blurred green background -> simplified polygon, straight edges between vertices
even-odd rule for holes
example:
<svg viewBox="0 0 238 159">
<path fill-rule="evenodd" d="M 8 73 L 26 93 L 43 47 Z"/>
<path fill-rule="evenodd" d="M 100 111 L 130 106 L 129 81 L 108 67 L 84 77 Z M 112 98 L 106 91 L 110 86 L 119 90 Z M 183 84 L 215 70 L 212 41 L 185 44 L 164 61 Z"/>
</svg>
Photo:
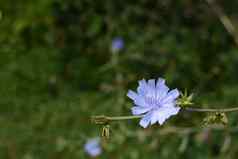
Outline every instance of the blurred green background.
<svg viewBox="0 0 238 159">
<path fill-rule="evenodd" d="M 5 159 L 78 159 L 90 158 L 82 149 L 87 139 L 100 135 L 100 127 L 90 123 L 89 116 L 94 115 L 131 115 L 130 109 L 133 103 L 126 97 L 127 90 L 136 88 L 138 80 L 162 77 L 166 78 L 168 84 L 171 88 L 186 89 L 194 94 L 195 107 L 230 107 L 238 105 L 238 49 L 233 37 L 227 30 L 212 7 L 206 1 L 186 0 L 175 1 L 171 0 L 115 0 L 106 0 L 102 1 L 90 0 L 70 0 L 66 1 L 54 0 L 0 0 L 0 128 L 0 158 Z M 191 113 L 181 113 L 167 121 L 163 126 L 153 126 L 147 129 L 142 129 L 138 124 L 137 120 L 132 121 L 116 122 L 111 125 L 111 136 L 109 141 L 103 143 L 103 153 L 97 158 L 124 159 L 152 159 L 157 158 L 164 159 L 187 158 L 199 159 L 222 158 L 226 159 L 238 157 L 238 137 L 237 132 L 203 130 L 190 133 L 159 133 L 163 129 L 170 126 L 200 126 L 205 114 Z M 234 27 L 238 26 L 238 1 L 234 0 L 230 1 L 221 0 L 216 2 L 233 23 Z M 125 48 L 114 55 L 111 50 L 112 41 L 116 37 L 124 38 Z M 230 127 L 237 126 L 237 114 L 233 113 L 228 115 Z"/>
</svg>

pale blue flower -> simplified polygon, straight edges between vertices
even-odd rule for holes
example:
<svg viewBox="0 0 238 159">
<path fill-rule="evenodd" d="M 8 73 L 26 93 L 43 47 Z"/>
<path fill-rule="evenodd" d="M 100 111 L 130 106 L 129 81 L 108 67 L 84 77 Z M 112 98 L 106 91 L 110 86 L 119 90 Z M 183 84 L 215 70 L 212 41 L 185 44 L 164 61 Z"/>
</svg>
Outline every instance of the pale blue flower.
<svg viewBox="0 0 238 159">
<path fill-rule="evenodd" d="M 101 154 L 102 153 L 102 149 L 100 143 L 100 138 L 91 138 L 93 139 L 89 139 L 84 146 L 84 149 L 88 155 L 89 154 L 91 157 L 95 157 Z"/>
<path fill-rule="evenodd" d="M 121 37 L 117 37 L 113 39 L 112 42 L 111 49 L 113 53 L 117 53 L 118 52 L 122 49 L 124 48 L 124 41 Z"/>
<path fill-rule="evenodd" d="M 160 78 L 159 78 L 156 83 L 154 79 L 152 79 L 147 81 L 143 79 L 143 80 L 139 81 L 139 85 L 137 89 L 137 93 L 133 91 L 129 90 L 127 96 L 134 101 L 134 107 L 132 107 L 132 114 L 135 115 L 144 115 L 139 124 L 143 127 L 145 128 L 150 124 L 155 124 L 157 121 L 161 126 L 165 121 L 165 120 L 169 118 L 170 116 L 175 115 L 179 112 L 180 108 L 180 107 L 176 106 L 176 100 L 179 95 L 179 91 L 176 89 L 169 91 L 169 89 L 166 85 L 164 79 Z"/>
</svg>

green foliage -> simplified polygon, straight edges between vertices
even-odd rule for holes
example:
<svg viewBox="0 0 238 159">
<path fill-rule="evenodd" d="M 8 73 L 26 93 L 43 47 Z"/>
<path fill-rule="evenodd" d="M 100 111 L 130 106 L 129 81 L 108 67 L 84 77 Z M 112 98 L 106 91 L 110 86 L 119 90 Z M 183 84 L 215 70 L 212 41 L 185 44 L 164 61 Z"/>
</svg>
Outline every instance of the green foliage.
<svg viewBox="0 0 238 159">
<path fill-rule="evenodd" d="M 164 1 L 147 0 L 125 1 L 120 0 L 116 1 L 72 0 L 65 1 L 53 0 L 24 1 L 20 0 L 13 1 L 1 0 L 0 5 L 0 112 L 0 158 L 12 159 L 81 158 L 89 158 L 83 150 L 83 145 L 88 138 L 100 135 L 101 128 L 90 123 L 90 116 L 103 114 L 108 115 L 129 115 L 132 104 L 127 100 L 126 93 L 128 88 L 133 89 L 139 79 L 165 77 L 169 84 L 182 90 L 186 88 L 194 94 L 194 103 L 223 108 L 238 104 L 237 96 L 238 92 L 237 82 L 238 50 L 232 38 L 227 32 L 216 16 L 204 1 L 183 0 L 179 1 L 168 0 Z M 163 159 L 188 158 L 200 159 L 217 158 L 236 158 L 238 149 L 238 143 L 231 142 L 228 149 L 220 151 L 227 136 L 231 137 L 233 141 L 237 139 L 237 133 L 230 133 L 213 131 L 208 134 L 203 132 L 171 135 L 159 133 L 161 129 L 170 125 L 183 126 L 191 126 L 198 125 L 202 119 L 201 114 L 191 113 L 182 113 L 168 121 L 163 127 L 155 126 L 145 130 L 140 128 L 137 121 L 127 121 L 113 124 L 110 128 L 110 139 L 103 143 L 104 151 L 100 158 L 134 159 L 139 158 L 159 158 Z M 115 57 L 111 55 L 111 40 L 116 36 L 121 36 L 125 41 L 125 49 Z M 235 21 L 238 2 L 234 0 L 219 3 L 231 19 Z M 229 126 L 237 125 L 237 114 L 229 117 Z"/>
</svg>

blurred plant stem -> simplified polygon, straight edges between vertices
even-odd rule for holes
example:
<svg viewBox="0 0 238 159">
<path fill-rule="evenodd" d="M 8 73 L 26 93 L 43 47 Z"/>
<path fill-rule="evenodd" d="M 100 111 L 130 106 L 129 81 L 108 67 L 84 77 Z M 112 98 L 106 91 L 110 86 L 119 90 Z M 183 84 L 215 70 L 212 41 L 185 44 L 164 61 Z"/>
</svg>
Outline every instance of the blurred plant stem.
<svg viewBox="0 0 238 159">
<path fill-rule="evenodd" d="M 227 31 L 233 38 L 237 46 L 238 46 L 238 34 L 236 29 L 231 20 L 225 13 L 221 7 L 214 1 L 216 0 L 206 0 L 208 4 L 215 14 L 217 15 L 221 22 L 224 26 Z"/>
<path fill-rule="evenodd" d="M 117 97 L 116 98 L 116 102 L 118 106 L 117 105 L 116 110 L 119 114 L 121 112 L 122 106 L 124 103 L 124 98 L 123 79 L 124 81 L 123 76 L 121 72 L 119 61 L 119 53 L 112 53 L 111 60 L 111 62 L 115 72 L 115 76 L 116 90 Z"/>
</svg>

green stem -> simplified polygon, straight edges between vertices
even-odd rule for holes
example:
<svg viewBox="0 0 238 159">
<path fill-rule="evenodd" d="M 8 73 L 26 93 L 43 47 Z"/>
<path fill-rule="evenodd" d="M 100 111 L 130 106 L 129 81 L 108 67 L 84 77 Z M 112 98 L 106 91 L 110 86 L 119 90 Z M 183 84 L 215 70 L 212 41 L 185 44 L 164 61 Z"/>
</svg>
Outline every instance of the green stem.
<svg viewBox="0 0 238 159">
<path fill-rule="evenodd" d="M 129 120 L 134 119 L 138 119 L 143 117 L 145 115 L 133 116 L 116 116 L 112 117 L 108 116 L 101 115 L 103 116 L 96 116 L 92 117 L 92 122 L 96 123 L 97 124 L 107 124 L 112 121 Z M 183 110 L 193 112 L 233 112 L 238 111 L 238 107 L 233 107 L 235 108 L 218 109 L 204 108 L 182 108 Z"/>
<path fill-rule="evenodd" d="M 142 115 L 140 116 L 121 116 L 111 117 L 107 117 L 107 119 L 111 121 L 120 120 L 125 120 L 136 119 L 141 118 L 144 116 Z"/>
<path fill-rule="evenodd" d="M 231 112 L 238 111 L 238 107 L 233 107 L 235 108 L 225 108 L 221 109 L 223 108 L 219 109 L 218 107 L 218 109 L 206 108 L 182 108 L 186 111 L 197 112 Z"/>
<path fill-rule="evenodd" d="M 143 115 L 139 116 L 117 116 L 113 117 L 107 116 L 101 115 L 103 116 L 93 116 L 91 119 L 93 123 L 98 124 L 103 124 L 103 125 L 107 124 L 112 121 L 126 120 L 137 119 L 143 117 Z"/>
</svg>

